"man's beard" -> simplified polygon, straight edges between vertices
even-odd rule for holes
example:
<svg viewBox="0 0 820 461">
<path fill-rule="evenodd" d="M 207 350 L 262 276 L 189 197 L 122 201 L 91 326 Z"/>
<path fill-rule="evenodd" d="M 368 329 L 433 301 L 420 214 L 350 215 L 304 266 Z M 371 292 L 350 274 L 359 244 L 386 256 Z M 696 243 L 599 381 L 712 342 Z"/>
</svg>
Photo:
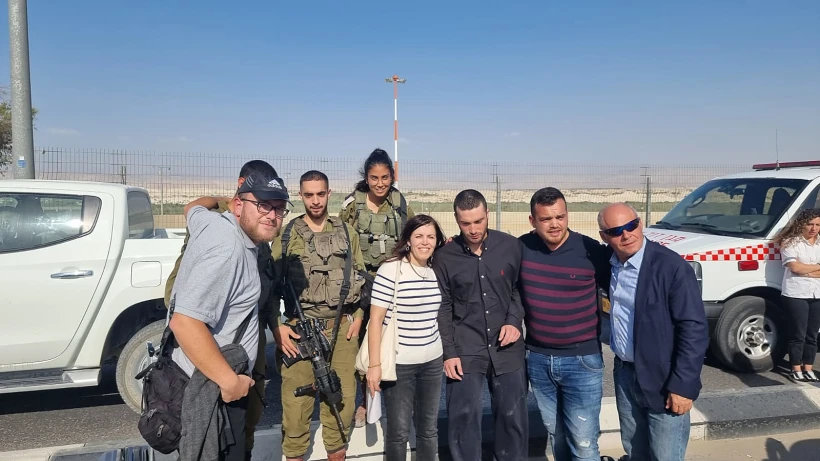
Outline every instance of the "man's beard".
<svg viewBox="0 0 820 461">
<path fill-rule="evenodd" d="M 257 244 L 264 242 L 271 242 L 278 234 L 279 230 L 279 226 L 276 225 L 276 221 L 273 221 L 273 225 L 272 232 L 268 231 L 252 218 L 246 215 L 241 215 L 239 222 L 241 228 L 252 241 Z"/>
<path fill-rule="evenodd" d="M 314 214 L 314 211 L 309 208 L 306 208 L 306 211 L 307 215 L 313 219 L 320 219 L 327 215 L 327 207 L 323 207 L 317 214 Z"/>
</svg>

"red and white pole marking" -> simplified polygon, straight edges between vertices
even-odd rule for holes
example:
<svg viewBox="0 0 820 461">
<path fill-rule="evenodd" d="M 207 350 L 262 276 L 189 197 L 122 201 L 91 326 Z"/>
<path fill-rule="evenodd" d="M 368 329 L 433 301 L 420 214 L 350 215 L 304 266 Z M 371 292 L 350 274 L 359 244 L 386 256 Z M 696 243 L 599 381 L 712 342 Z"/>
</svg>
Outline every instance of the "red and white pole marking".
<svg viewBox="0 0 820 461">
<path fill-rule="evenodd" d="M 398 83 L 406 83 L 406 79 L 401 79 L 396 74 L 391 77 L 384 80 L 387 82 L 392 82 L 394 87 L 394 168 L 395 172 L 394 185 L 397 187 L 398 183 L 399 161 L 398 156 L 398 113 L 397 109 L 398 89 Z"/>
</svg>

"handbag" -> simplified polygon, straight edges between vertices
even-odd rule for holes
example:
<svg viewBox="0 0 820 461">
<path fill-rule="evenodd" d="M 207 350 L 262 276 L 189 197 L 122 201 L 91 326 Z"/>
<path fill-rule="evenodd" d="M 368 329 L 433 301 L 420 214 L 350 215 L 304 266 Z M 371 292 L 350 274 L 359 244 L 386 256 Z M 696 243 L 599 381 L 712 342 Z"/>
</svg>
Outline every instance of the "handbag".
<svg viewBox="0 0 820 461">
<path fill-rule="evenodd" d="M 182 406 L 185 389 L 190 379 L 186 373 L 171 357 L 176 344 L 174 334 L 170 328 L 170 319 L 174 312 L 175 298 L 172 298 L 165 329 L 156 355 L 149 350 L 150 364 L 135 376 L 135 380 L 142 380 L 143 389 L 141 414 L 137 426 L 141 435 L 151 448 L 163 454 L 169 454 L 178 449 L 182 435 Z M 246 317 L 235 334 L 233 344 L 239 344 L 250 322 L 253 312 Z"/>
<path fill-rule="evenodd" d="M 398 308 L 396 303 L 399 283 L 399 278 L 401 274 L 401 260 L 399 260 L 397 265 L 396 274 L 394 279 L 393 296 L 388 310 L 392 308 L 392 316 L 387 326 L 382 329 L 380 357 L 381 371 L 381 381 L 396 381 L 396 360 L 398 345 Z M 357 370 L 362 374 L 366 374 L 371 362 L 369 350 L 369 341 L 370 329 L 368 328 L 366 332 L 361 346 L 357 354 L 355 365 Z"/>
</svg>

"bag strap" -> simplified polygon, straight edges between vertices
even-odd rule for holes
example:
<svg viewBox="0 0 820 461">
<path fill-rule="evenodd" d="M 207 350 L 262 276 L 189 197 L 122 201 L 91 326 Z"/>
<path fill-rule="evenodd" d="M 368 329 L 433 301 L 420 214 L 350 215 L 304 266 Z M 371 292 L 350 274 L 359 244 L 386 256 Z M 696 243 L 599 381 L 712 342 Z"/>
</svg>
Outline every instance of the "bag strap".
<svg viewBox="0 0 820 461">
<path fill-rule="evenodd" d="M 170 327 L 170 321 L 175 309 L 175 302 L 176 294 L 174 294 L 169 303 L 169 307 L 166 319 L 166 324 L 160 341 L 158 353 L 155 356 L 159 358 L 164 357 L 170 358 L 174 348 L 175 342 L 175 337 L 173 332 Z"/>
<path fill-rule="evenodd" d="M 163 356 L 166 352 L 170 355 L 173 348 L 172 346 L 166 351 L 170 344 L 171 346 L 175 339 L 173 331 L 170 328 L 170 319 L 173 314 L 175 305 L 175 296 L 172 298 L 170 303 L 166 326 L 162 336 L 160 350 Z M 251 311 L 244 320 L 235 334 L 233 344 L 238 344 L 249 326 L 254 311 Z"/>
<path fill-rule="evenodd" d="M 395 277 L 394 279 L 393 294 L 391 302 L 391 306 L 393 309 L 391 320 L 398 321 L 398 311 L 397 300 L 399 285 L 399 281 L 401 274 L 401 269 L 402 259 L 399 259 L 397 265 Z"/>
<path fill-rule="evenodd" d="M 251 310 L 244 320 L 235 334 L 234 339 L 232 343 L 238 345 L 240 341 L 244 335 L 250 323 L 251 319 L 253 315 L 253 310 Z"/>
</svg>

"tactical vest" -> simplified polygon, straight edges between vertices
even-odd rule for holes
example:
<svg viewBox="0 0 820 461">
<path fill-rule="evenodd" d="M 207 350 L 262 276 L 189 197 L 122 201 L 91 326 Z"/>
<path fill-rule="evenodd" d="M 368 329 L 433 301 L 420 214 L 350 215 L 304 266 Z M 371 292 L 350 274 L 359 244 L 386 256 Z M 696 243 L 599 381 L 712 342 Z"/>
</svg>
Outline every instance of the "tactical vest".
<svg viewBox="0 0 820 461">
<path fill-rule="evenodd" d="M 313 232 L 303 218 L 304 214 L 293 219 L 285 228 L 282 240 L 282 261 L 287 264 L 287 274 L 296 292 L 300 294 L 300 302 L 305 310 L 316 309 L 315 315 L 330 317 L 339 306 L 344 284 L 348 285 L 344 305 L 352 304 L 358 301 L 364 280 L 359 274 L 355 274 L 352 268 L 353 256 L 350 250 L 348 231 L 341 219 L 329 215 L 328 219 L 334 229 L 330 232 Z M 293 230 L 304 240 L 305 251 L 301 254 L 286 254 L 290 235 Z M 286 306 L 289 316 L 293 313 L 291 306 Z"/>
<path fill-rule="evenodd" d="M 373 213 L 366 204 L 367 193 L 358 191 L 353 194 L 356 210 L 354 220 L 354 225 L 359 235 L 361 249 L 365 264 L 369 270 L 379 267 L 385 260 L 391 257 L 407 219 L 407 206 L 404 196 L 396 189 L 392 189 L 386 200 L 390 209 L 386 212 Z"/>
</svg>

